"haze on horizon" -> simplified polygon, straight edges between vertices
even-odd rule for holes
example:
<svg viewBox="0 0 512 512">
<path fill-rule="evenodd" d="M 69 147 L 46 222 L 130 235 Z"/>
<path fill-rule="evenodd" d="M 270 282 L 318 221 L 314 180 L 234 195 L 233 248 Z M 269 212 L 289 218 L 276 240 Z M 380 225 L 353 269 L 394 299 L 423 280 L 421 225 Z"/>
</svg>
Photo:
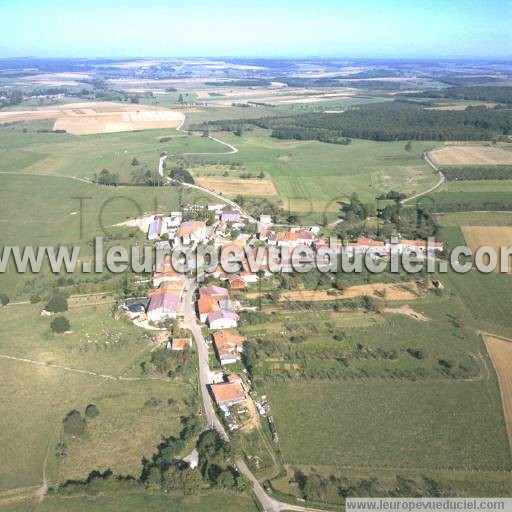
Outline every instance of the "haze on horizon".
<svg viewBox="0 0 512 512">
<path fill-rule="evenodd" d="M 326 0 L 320 3 L 297 0 L 247 2 L 242 4 L 231 0 L 220 0 L 215 3 L 199 0 L 179 3 L 161 0 L 138 1 L 96 0 L 70 2 L 61 0 L 0 0 L 0 17 L 2 32 L 0 39 L 0 57 L 34 56 L 39 57 L 191 57 L 195 56 L 286 57 L 315 56 L 365 58 L 483 58 L 505 59 L 512 57 L 512 38 L 510 27 L 512 16 L 512 0 L 458 0 L 446 1 L 364 0 L 357 2 Z"/>
</svg>

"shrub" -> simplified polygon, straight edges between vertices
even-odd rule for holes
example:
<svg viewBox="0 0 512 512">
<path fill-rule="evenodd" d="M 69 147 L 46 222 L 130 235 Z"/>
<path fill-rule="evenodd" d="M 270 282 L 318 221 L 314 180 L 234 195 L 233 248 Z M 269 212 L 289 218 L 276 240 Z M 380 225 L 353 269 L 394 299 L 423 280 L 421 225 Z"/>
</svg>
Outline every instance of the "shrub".
<svg viewBox="0 0 512 512">
<path fill-rule="evenodd" d="M 85 430 L 86 426 L 86 421 L 77 410 L 71 410 L 66 416 L 63 421 L 64 431 L 67 434 L 78 436 L 83 434 Z"/>
<path fill-rule="evenodd" d="M 91 419 L 96 417 L 99 415 L 99 411 L 97 407 L 93 404 L 89 404 L 86 408 L 85 411 L 85 415 L 86 417 Z"/>
<path fill-rule="evenodd" d="M 1 293 L 3 294 L 0 294 L 0 304 L 3 306 L 7 305 L 10 301 L 9 297 L 5 294 Z"/>
<path fill-rule="evenodd" d="M 52 320 L 50 324 L 51 331 L 58 334 L 63 333 L 70 330 L 70 324 L 69 320 L 65 317 L 63 315 Z"/>
<path fill-rule="evenodd" d="M 30 300 L 29 298 L 31 304 L 35 304 L 41 301 L 41 297 L 39 295 L 35 294 L 34 294 L 30 296 Z"/>
<path fill-rule="evenodd" d="M 68 310 L 68 305 L 67 298 L 62 294 L 56 291 L 52 296 L 49 301 L 44 308 L 47 311 L 56 313 L 63 312 Z"/>
</svg>

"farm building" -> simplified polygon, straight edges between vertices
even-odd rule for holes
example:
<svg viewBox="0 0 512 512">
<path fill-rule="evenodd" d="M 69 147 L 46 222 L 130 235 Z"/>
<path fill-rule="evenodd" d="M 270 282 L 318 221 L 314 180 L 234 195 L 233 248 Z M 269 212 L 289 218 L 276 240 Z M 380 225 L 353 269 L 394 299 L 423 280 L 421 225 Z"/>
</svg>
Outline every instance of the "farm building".
<svg viewBox="0 0 512 512">
<path fill-rule="evenodd" d="M 209 314 L 207 318 L 208 324 L 211 330 L 234 328 L 237 327 L 239 318 L 238 314 L 228 311 L 218 311 Z"/>
<path fill-rule="evenodd" d="M 151 294 L 147 311 L 147 317 L 149 321 L 160 322 L 170 319 L 174 319 L 177 317 L 177 313 L 181 295 L 174 290 L 161 287 Z"/>
<path fill-rule="evenodd" d="M 240 214 L 238 211 L 232 210 L 226 210 L 222 212 L 221 219 L 222 222 L 239 222 L 240 220 Z"/>
<path fill-rule="evenodd" d="M 242 402 L 246 400 L 246 396 L 243 388 L 240 383 L 222 383 L 218 384 L 212 384 L 210 387 L 213 395 L 216 402 L 219 406 L 231 406 Z"/>
<path fill-rule="evenodd" d="M 223 330 L 219 330 L 212 334 L 214 344 L 219 360 L 223 364 L 231 364 L 240 360 L 246 338 L 235 332 Z"/>
</svg>

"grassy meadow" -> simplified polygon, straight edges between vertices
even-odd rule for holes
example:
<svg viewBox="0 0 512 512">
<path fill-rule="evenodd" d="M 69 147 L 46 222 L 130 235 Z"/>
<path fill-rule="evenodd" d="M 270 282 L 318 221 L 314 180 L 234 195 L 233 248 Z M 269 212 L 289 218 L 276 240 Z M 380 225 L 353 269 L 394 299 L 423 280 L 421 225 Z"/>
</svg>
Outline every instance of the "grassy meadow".
<svg viewBox="0 0 512 512">
<path fill-rule="evenodd" d="M 83 478 L 95 469 L 111 469 L 117 473 L 138 475 L 142 457 L 151 457 L 162 436 L 177 435 L 180 430 L 180 417 L 195 412 L 194 403 L 197 391 L 194 378 L 184 374 L 170 381 L 147 378 L 133 371 L 154 346 L 149 336 L 143 331 L 122 321 L 111 319 L 108 306 L 76 308 L 66 313 L 74 332 L 68 335 L 52 335 L 49 330 L 50 319 L 39 317 L 39 306 L 19 305 L 0 309 L 0 355 L 50 363 L 59 367 L 53 367 L 0 357 L 0 377 L 5 399 L 0 404 L 1 426 L 0 430 L 1 446 L 0 490 L 40 484 L 45 463 L 49 480 L 55 482 L 73 478 Z M 101 415 L 88 422 L 85 434 L 74 440 L 62 433 L 62 418 L 73 408 L 82 412 L 90 402 L 98 407 Z M 68 455 L 62 460 L 57 459 L 53 448 L 59 440 L 68 444 Z M 134 380 L 115 380 L 120 376 L 140 376 Z M 154 397 L 156 401 L 151 406 L 146 403 Z M 95 374 L 83 374 L 81 369 Z M 170 397 L 175 401 L 168 405 Z"/>
</svg>

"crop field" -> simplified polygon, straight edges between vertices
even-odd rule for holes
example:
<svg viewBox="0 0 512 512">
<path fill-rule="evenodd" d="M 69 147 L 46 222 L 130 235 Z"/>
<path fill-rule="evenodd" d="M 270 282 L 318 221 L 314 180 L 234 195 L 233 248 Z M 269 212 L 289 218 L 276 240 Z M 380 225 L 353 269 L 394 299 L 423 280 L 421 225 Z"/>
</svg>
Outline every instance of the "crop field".
<svg viewBox="0 0 512 512">
<path fill-rule="evenodd" d="M 496 381 L 492 379 L 486 382 L 442 383 L 430 382 L 404 383 L 370 382 L 319 382 L 284 384 L 275 383 L 266 389 L 271 401 L 285 460 L 292 464 L 320 465 L 341 468 L 395 468 L 402 471 L 407 468 L 511 470 L 511 461 Z"/>
<path fill-rule="evenodd" d="M 1 457 L 4 462 L 0 471 L 0 489 L 30 486 L 42 483 L 43 463 L 47 466 L 49 479 L 61 481 L 70 478 L 82 478 L 98 467 L 115 469 L 122 473 L 138 474 L 141 458 L 151 456 L 163 435 L 176 435 L 180 430 L 179 417 L 191 413 L 182 400 L 195 396 L 195 386 L 183 380 L 179 383 L 145 379 L 132 381 L 114 380 L 125 375 L 135 375 L 133 369 L 153 346 L 149 337 L 144 332 L 122 321 L 116 321 L 109 317 L 107 306 L 75 309 L 66 313 L 73 330 L 73 334 L 54 336 L 49 331 L 50 319 L 39 316 L 41 305 L 6 306 L 1 311 L 2 344 L 0 348 L 1 384 L 6 396 L 0 407 L 2 420 L 1 437 Z M 100 411 L 99 417 L 89 421 L 85 435 L 79 439 L 62 438 L 62 417 L 73 408 L 83 411 L 89 403 L 94 403 Z M 53 448 L 60 438 L 68 444 L 68 454 L 63 462 L 58 463 Z M 157 398 L 157 405 L 144 405 L 153 397 Z M 176 401 L 172 408 L 166 403 L 171 396 Z"/>
<path fill-rule="evenodd" d="M 200 177 L 195 179 L 196 183 L 201 186 L 208 189 L 227 196 L 245 195 L 254 196 L 276 196 L 277 192 L 272 181 L 263 179 L 250 179 L 252 180 L 234 178 L 214 177 Z"/>
<path fill-rule="evenodd" d="M 474 254 L 481 246 L 490 246 L 495 250 L 498 256 L 498 266 L 495 271 L 498 272 L 500 265 L 500 248 L 512 246 L 512 227 L 506 226 L 467 226 L 463 225 L 461 228 L 466 244 L 470 247 Z"/>
<path fill-rule="evenodd" d="M 9 123 L 42 119 L 55 119 L 53 130 L 64 130 L 70 134 L 79 135 L 117 132 L 164 128 L 176 128 L 183 123 L 185 116 L 180 112 L 162 109 L 156 110 L 150 110 L 149 106 L 128 104 L 100 102 L 67 103 L 63 108 L 47 107 L 32 111 L 0 112 L 0 123 Z"/>
<path fill-rule="evenodd" d="M 485 343 L 498 377 L 502 401 L 503 403 L 503 409 L 507 430 L 510 445 L 512 446 L 512 342 L 502 339 L 490 336 L 484 336 Z"/>
<path fill-rule="evenodd" d="M 464 145 L 460 146 L 448 145 L 444 147 L 430 152 L 430 155 L 435 163 L 439 165 L 497 165 L 512 164 L 512 151 L 505 149 L 500 146 L 476 146 Z"/>
</svg>

